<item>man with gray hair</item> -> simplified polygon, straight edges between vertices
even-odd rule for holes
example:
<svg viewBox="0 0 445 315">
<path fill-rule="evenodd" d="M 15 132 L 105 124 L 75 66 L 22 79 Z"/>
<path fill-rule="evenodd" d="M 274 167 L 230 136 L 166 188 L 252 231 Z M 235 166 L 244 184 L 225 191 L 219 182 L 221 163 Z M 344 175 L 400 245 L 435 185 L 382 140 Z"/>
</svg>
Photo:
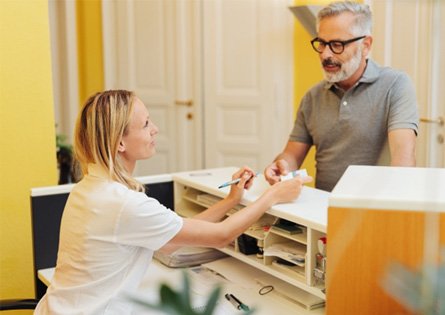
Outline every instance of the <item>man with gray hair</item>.
<svg viewBox="0 0 445 315">
<path fill-rule="evenodd" d="M 323 190 L 331 191 L 349 165 L 377 165 L 385 146 L 389 144 L 390 166 L 415 166 L 415 145 L 418 126 L 418 117 L 415 90 L 409 78 L 405 73 L 386 67 L 381 67 L 368 58 L 373 39 L 371 34 L 372 18 L 368 5 L 347 1 L 331 3 L 320 11 L 317 18 L 317 37 L 311 41 L 312 47 L 319 55 L 325 79 L 310 89 L 301 101 L 294 127 L 284 149 L 263 172 L 270 185 L 280 180 L 280 176 L 300 167 L 312 145 L 316 146 L 316 187 Z"/>
</svg>

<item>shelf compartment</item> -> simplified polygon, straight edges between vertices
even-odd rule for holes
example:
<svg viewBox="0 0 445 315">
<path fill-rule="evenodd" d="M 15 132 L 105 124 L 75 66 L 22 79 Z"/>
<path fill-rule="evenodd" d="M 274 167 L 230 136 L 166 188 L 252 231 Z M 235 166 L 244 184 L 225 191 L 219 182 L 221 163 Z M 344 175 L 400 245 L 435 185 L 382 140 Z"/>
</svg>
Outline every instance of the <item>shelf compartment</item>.
<svg viewBox="0 0 445 315">
<path fill-rule="evenodd" d="M 175 205 L 175 212 L 179 215 L 187 218 L 192 217 L 196 215 L 206 209 L 204 206 L 199 205 L 184 198 L 179 202 Z"/>
<path fill-rule="evenodd" d="M 326 295 L 319 288 L 308 286 L 303 278 L 296 276 L 295 272 L 284 271 L 278 268 L 273 268 L 272 265 L 265 265 L 264 260 L 256 257 L 256 255 L 245 255 L 241 253 L 236 251 L 232 248 L 226 248 L 218 249 L 225 253 L 246 263 L 275 277 L 284 281 L 305 291 L 324 300 L 326 299 Z"/>
<path fill-rule="evenodd" d="M 309 229 L 308 238 L 309 239 L 308 250 L 309 262 L 311 263 L 306 267 L 308 267 L 307 272 L 308 281 L 308 285 L 324 288 L 324 282 L 318 279 L 314 276 L 314 270 L 316 267 L 316 256 L 319 251 L 318 248 L 318 240 L 323 237 L 326 237 L 326 233 L 321 232 L 313 229 Z"/>
<path fill-rule="evenodd" d="M 243 234 L 245 234 L 255 238 L 259 240 L 264 240 L 271 226 L 276 222 L 277 218 L 268 214 L 264 214 L 261 218 L 246 230 Z"/>
<path fill-rule="evenodd" d="M 290 242 L 294 242 L 296 246 L 300 247 L 305 256 L 305 263 L 301 266 L 296 265 L 288 266 L 276 263 L 276 260 L 281 259 L 294 263 L 292 260 L 287 259 L 286 255 L 282 255 L 258 257 L 256 254 L 246 255 L 240 252 L 237 240 L 230 246 L 220 250 L 225 253 L 273 276 L 314 296 L 324 300 L 326 299 L 322 286 L 316 285 L 313 278 L 312 272 L 316 250 L 316 240 L 321 236 L 326 234 L 303 225 L 301 225 L 303 232 L 298 234 L 292 234 L 274 229 L 275 223 L 285 219 L 267 212 L 264 216 L 243 233 L 244 234 L 261 241 L 265 251 L 267 247 L 277 243 Z M 193 216 L 223 199 L 220 195 L 214 195 L 210 192 L 187 185 L 175 183 L 175 208 L 180 215 L 187 217 Z M 233 214 L 245 207 L 242 205 L 237 205 L 227 213 L 227 217 Z M 286 216 L 286 220 L 293 222 L 292 218 Z"/>
<path fill-rule="evenodd" d="M 295 265 L 291 266 L 281 264 L 274 260 L 270 266 L 270 268 L 277 270 L 291 277 L 301 279 L 299 280 L 304 281 L 306 280 L 305 273 L 305 269 L 306 268 Z"/>
<path fill-rule="evenodd" d="M 276 227 L 272 226 L 271 225 L 270 232 L 271 233 L 275 233 L 273 234 L 279 235 L 286 238 L 306 245 L 307 243 L 307 233 L 291 234 L 286 233 L 279 230 Z"/>
<path fill-rule="evenodd" d="M 222 198 L 214 196 L 209 194 L 203 193 L 200 191 L 194 189 L 188 188 L 189 189 L 185 189 L 185 193 L 182 198 L 206 208 L 210 207 L 218 202 L 222 200 Z"/>
</svg>

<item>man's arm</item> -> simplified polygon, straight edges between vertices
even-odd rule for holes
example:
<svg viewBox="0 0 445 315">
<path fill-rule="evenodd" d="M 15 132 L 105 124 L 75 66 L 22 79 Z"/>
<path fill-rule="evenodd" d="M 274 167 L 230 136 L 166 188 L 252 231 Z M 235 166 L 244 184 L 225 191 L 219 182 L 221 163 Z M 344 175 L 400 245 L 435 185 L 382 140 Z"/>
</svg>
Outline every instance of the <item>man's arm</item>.
<svg viewBox="0 0 445 315">
<path fill-rule="evenodd" d="M 388 132 L 388 141 L 390 150 L 391 158 L 391 166 L 416 166 L 415 154 L 416 136 L 414 130 L 410 129 L 396 129 Z"/>
<path fill-rule="evenodd" d="M 303 162 L 311 146 L 311 145 L 305 143 L 294 141 L 288 141 L 288 142 L 282 153 L 281 153 L 275 158 L 274 162 L 267 167 L 264 172 L 265 178 L 268 182 L 272 185 L 280 180 L 280 175 L 286 175 L 288 171 L 294 170 L 299 168 Z"/>
</svg>

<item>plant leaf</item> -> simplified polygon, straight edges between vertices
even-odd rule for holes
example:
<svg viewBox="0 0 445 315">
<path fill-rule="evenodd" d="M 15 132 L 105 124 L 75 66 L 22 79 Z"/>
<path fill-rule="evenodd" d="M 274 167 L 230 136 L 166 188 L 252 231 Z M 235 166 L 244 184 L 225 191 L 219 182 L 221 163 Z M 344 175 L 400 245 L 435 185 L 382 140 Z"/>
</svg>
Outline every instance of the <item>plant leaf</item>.
<svg viewBox="0 0 445 315">
<path fill-rule="evenodd" d="M 189 314 L 194 314 L 194 313 L 191 302 L 190 293 L 190 285 L 189 276 L 185 270 L 184 269 L 182 273 L 183 281 L 183 286 L 181 294 L 179 295 L 184 313 Z"/>
<path fill-rule="evenodd" d="M 216 287 L 212 292 L 208 299 L 208 300 L 206 304 L 205 311 L 201 314 L 204 315 L 212 315 L 216 307 L 221 290 L 221 287 Z"/>
<path fill-rule="evenodd" d="M 160 290 L 160 294 L 161 304 L 163 307 L 167 306 L 167 307 L 178 311 L 177 315 L 178 314 L 181 314 L 182 306 L 181 302 L 180 295 L 172 289 L 167 285 L 166 284 L 162 284 Z"/>
</svg>

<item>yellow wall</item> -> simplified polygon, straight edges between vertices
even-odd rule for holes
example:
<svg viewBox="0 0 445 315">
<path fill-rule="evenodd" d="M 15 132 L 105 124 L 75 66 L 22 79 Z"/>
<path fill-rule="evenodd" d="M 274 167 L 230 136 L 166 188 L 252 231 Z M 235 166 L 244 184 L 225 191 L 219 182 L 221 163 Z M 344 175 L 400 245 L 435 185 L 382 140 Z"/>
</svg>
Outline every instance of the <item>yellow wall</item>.
<svg viewBox="0 0 445 315">
<path fill-rule="evenodd" d="M 104 86 L 103 50 L 102 43 L 102 30 L 101 7 L 101 1 L 97 0 L 78 0 L 76 4 L 77 16 L 78 48 L 79 82 L 79 99 L 82 105 L 89 96 L 96 92 L 103 90 Z"/>
<path fill-rule="evenodd" d="M 310 40 L 312 39 L 309 34 L 297 20 L 295 24 L 294 43 L 295 59 L 294 80 L 295 84 L 294 93 L 295 97 L 294 102 L 295 106 L 294 107 L 296 112 L 299 106 L 301 99 L 310 87 L 311 87 L 323 79 L 321 67 L 317 53 L 314 52 L 310 44 Z M 306 168 L 311 176 L 315 176 L 315 149 L 312 147 L 301 168 Z M 323 6 L 328 4 L 334 0 L 295 0 L 295 5 L 319 5 Z M 356 2 L 362 2 L 364 1 L 358 0 Z M 315 184 L 312 181 L 312 186 Z"/>
<path fill-rule="evenodd" d="M 32 250 L 30 215 L 30 188 L 57 184 L 57 171 L 55 141 L 55 132 L 51 76 L 48 6 L 47 0 L 36 0 L 32 1 L 0 1 L 0 40 L 2 44 L 0 51 L 0 130 L 1 138 L 0 173 L 0 298 L 23 297 L 34 297 Z"/>
<path fill-rule="evenodd" d="M 30 188 L 35 187 L 53 185 L 57 184 L 57 168 L 55 142 L 55 127 L 52 92 L 48 5 L 46 0 L 32 1 L 0 1 L 0 37 L 3 47 L 0 51 L 0 134 L 2 134 L 0 164 L 0 298 L 34 297 L 34 293 L 30 207 Z M 82 104 L 88 95 L 103 88 L 103 78 L 100 7 L 100 1 L 78 1 L 77 6 L 78 13 L 79 81 L 79 93 Z"/>
<path fill-rule="evenodd" d="M 23 297 L 33 296 L 31 227 L 30 222 L 29 191 L 31 187 L 53 185 L 57 183 L 57 174 L 55 152 L 55 135 L 51 76 L 48 9 L 46 0 L 0 2 L 0 39 L 7 49 L 0 49 L 0 93 L 2 101 L 0 107 L 0 132 L 2 136 L 0 162 L 0 212 L 0 298 Z M 77 10 L 79 67 L 79 94 L 82 104 L 90 94 L 103 89 L 104 82 L 103 75 L 101 12 L 100 1 L 78 0 L 76 6 Z M 295 110 L 306 91 L 322 78 L 318 57 L 312 50 L 309 43 L 311 37 L 297 21 L 295 28 Z M 313 151 L 302 166 L 308 169 L 310 174 L 315 174 Z M 311 1 L 295 0 L 296 5 L 323 4 L 330 1 Z"/>
<path fill-rule="evenodd" d="M 295 24 L 294 42 L 295 60 L 294 78 L 295 86 L 294 90 L 295 100 L 294 98 L 295 110 L 294 117 L 303 96 L 309 89 L 323 78 L 320 64 L 318 56 L 313 50 L 310 44 L 311 36 L 297 20 Z M 311 176 L 315 177 L 315 150 L 312 147 L 301 168 L 306 168 Z M 294 5 L 322 5 L 330 2 L 329 1 L 301 0 L 296 0 Z M 314 186 L 314 182 L 312 182 L 310 186 Z"/>
</svg>

